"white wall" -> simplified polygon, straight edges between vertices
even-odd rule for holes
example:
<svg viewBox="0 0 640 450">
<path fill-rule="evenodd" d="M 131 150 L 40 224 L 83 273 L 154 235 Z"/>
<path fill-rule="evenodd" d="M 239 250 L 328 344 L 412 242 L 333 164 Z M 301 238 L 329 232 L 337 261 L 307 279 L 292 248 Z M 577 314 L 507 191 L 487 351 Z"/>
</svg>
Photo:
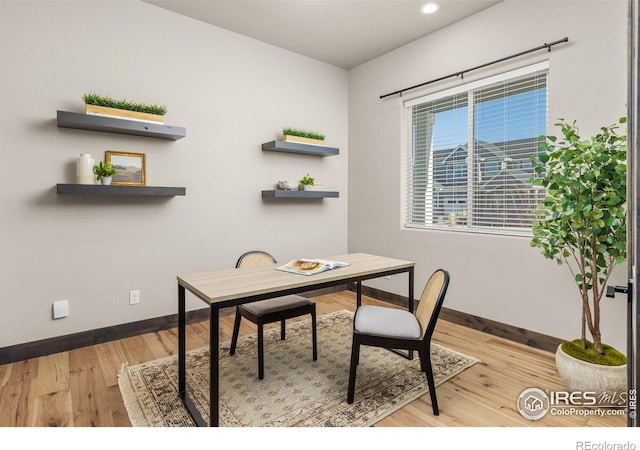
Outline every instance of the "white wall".
<svg viewBox="0 0 640 450">
<path fill-rule="evenodd" d="M 575 288 L 565 269 L 543 258 L 527 239 L 401 229 L 401 101 L 455 85 L 455 80 L 411 92 L 402 98 L 378 99 L 383 94 L 567 36 L 570 43 L 466 76 L 466 81 L 550 58 L 550 124 L 556 117 L 576 118 L 586 135 L 626 114 L 626 1 L 573 2 L 507 1 L 348 72 L 140 2 L 0 2 L 0 186 L 0 347 L 176 313 L 176 274 L 234 266 L 238 254 L 253 247 L 269 249 L 282 261 L 299 256 L 340 254 L 348 250 L 376 253 L 417 261 L 417 290 L 436 266 L 446 266 L 453 274 L 446 307 L 562 338 L 579 335 L 579 307 Z M 73 183 L 75 157 L 89 151 L 99 160 L 107 149 L 147 153 L 148 185 L 187 186 L 187 196 L 167 199 L 76 198 L 55 195 L 55 183 Z M 187 127 L 187 138 L 174 142 L 148 138 L 56 128 L 55 110 L 82 111 L 81 95 L 86 91 L 168 106 L 167 123 Z M 261 153 L 260 143 L 275 139 L 282 126 L 314 128 L 327 134 L 327 145 L 341 148 L 340 156 L 323 158 Z M 310 203 L 263 203 L 259 193 L 281 178 L 298 178 L 309 171 L 329 187 L 340 191 L 340 198 Z M 625 349 L 625 303 L 620 297 L 604 304 L 604 341 Z M 379 288 L 405 295 L 405 279 L 400 276 L 371 283 Z M 70 317 L 52 321 L 51 302 L 64 299 L 70 301 Z M 128 291 L 141 289 L 141 305 L 128 306 Z M 625 284 L 624 266 L 611 283 Z M 198 300 L 190 299 L 189 308 L 202 307 Z"/>
<path fill-rule="evenodd" d="M 76 2 L 0 2 L 0 207 L 0 347 L 176 313 L 177 309 L 176 275 L 233 266 L 240 253 L 255 248 L 269 250 L 281 261 L 303 256 L 329 256 L 347 252 L 347 177 L 348 73 L 343 70 L 140 2 L 118 1 Z M 75 157 L 87 151 L 100 161 L 108 149 L 147 154 L 147 185 L 186 186 L 187 196 L 160 200 L 152 198 L 80 198 L 55 194 L 55 184 L 75 182 Z M 187 127 L 187 137 L 175 142 L 142 137 L 56 128 L 56 110 L 83 112 L 82 94 L 91 92 L 167 106 L 166 124 Z M 340 155 L 324 158 L 261 152 L 261 143 L 276 139 L 283 126 L 315 129 L 327 135 L 327 145 L 340 148 Z M 272 188 L 277 179 L 298 179 L 309 172 L 330 189 L 340 191 L 340 198 L 309 202 L 263 202 L 260 190 Z M 65 299 L 70 303 L 70 317 L 52 321 L 51 302 Z M 129 290 L 141 289 L 141 304 L 128 305 Z M 205 306 L 190 297 L 189 308 Z"/>
<path fill-rule="evenodd" d="M 400 210 L 402 201 L 402 101 L 457 85 L 461 80 L 452 79 L 406 93 L 403 98 L 378 99 L 381 95 L 491 61 L 565 37 L 569 37 L 569 43 L 554 47 L 550 53 L 543 51 L 464 75 L 466 82 L 549 59 L 549 132 L 557 118 L 576 119 L 584 135 L 588 137 L 602 126 L 614 123 L 626 113 L 626 1 L 515 1 L 507 0 L 472 17 L 351 70 L 349 89 L 349 250 L 377 253 L 416 261 L 416 292 L 418 296 L 430 272 L 440 266 L 448 268 L 453 275 L 445 307 L 565 339 L 572 339 L 580 336 L 580 302 L 577 289 L 566 267 L 559 267 L 529 245 L 530 238 L 403 229 Z M 626 299 L 620 296 L 615 300 L 603 300 L 603 340 L 623 351 L 626 347 Z M 393 279 L 371 282 L 377 288 L 406 295 L 405 278 L 397 276 Z M 619 266 L 610 284 L 625 284 L 625 267 Z"/>
</svg>

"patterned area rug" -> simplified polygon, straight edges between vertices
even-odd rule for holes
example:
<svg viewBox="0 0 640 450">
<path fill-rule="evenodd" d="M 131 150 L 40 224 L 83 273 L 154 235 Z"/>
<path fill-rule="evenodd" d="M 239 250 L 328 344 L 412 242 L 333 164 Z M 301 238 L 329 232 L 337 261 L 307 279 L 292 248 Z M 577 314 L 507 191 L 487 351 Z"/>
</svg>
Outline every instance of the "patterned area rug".
<svg viewBox="0 0 640 450">
<path fill-rule="evenodd" d="M 265 379 L 257 379 L 257 335 L 240 337 L 234 357 L 229 355 L 229 341 L 220 345 L 220 425 L 231 427 L 301 426 L 306 427 L 361 427 L 370 426 L 417 398 L 428 393 L 426 378 L 419 368 L 419 358 L 408 360 L 383 349 L 362 346 L 356 381 L 355 401 L 350 406 L 346 401 L 351 347 L 353 312 L 339 311 L 318 317 L 318 361 L 312 360 L 310 319 L 288 324 L 286 341 L 280 341 L 279 326 L 265 332 Z M 195 426 L 177 394 L 177 356 L 171 356 L 133 366 L 123 365 L 118 375 L 118 382 L 132 426 Z M 208 347 L 188 352 L 187 371 L 189 395 L 208 423 Z M 432 343 L 432 359 L 436 387 L 474 364 L 479 360 Z"/>
</svg>

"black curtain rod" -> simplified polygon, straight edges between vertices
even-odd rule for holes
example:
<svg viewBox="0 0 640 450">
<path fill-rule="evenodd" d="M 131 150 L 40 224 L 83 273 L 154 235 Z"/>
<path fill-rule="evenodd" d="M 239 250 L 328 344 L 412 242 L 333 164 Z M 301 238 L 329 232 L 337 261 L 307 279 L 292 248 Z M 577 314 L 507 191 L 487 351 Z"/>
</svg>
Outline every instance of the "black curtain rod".
<svg viewBox="0 0 640 450">
<path fill-rule="evenodd" d="M 485 67 L 530 53 L 546 48 L 550 52 L 552 46 L 563 43 L 568 42 L 568 37 L 565 38 L 530 49 L 487 63 L 468 69 L 419 84 L 380 96 L 381 99 L 398 94 L 402 97 L 402 93 L 410 90 L 443 80 L 449 78 L 459 76 L 463 78 L 465 73 Z"/>
</svg>

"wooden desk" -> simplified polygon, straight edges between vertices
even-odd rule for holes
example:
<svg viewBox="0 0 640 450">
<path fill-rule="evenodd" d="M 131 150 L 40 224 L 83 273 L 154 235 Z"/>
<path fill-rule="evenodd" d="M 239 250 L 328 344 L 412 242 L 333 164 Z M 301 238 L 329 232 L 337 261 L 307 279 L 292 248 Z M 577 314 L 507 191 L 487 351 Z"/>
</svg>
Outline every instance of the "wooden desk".
<svg viewBox="0 0 640 450">
<path fill-rule="evenodd" d="M 363 280 L 407 272 L 408 276 L 408 310 L 412 313 L 414 286 L 414 263 L 407 261 L 360 253 L 322 258 L 333 260 L 348 262 L 350 266 L 340 268 L 309 276 L 290 273 L 274 270 L 279 264 L 223 270 L 178 276 L 178 315 L 179 393 L 184 404 L 198 426 L 206 426 L 206 423 L 187 394 L 186 385 L 186 326 L 185 293 L 189 291 L 210 306 L 210 426 L 218 426 L 219 422 L 219 310 L 223 308 L 285 295 L 356 282 L 357 306 L 361 305 L 361 284 Z"/>
</svg>

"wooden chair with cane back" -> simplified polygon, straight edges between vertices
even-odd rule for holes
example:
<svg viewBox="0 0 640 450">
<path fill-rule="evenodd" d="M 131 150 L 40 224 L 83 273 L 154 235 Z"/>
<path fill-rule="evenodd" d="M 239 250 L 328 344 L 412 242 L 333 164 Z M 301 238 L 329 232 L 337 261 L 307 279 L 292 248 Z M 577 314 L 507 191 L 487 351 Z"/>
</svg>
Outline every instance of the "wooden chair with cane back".
<svg viewBox="0 0 640 450">
<path fill-rule="evenodd" d="M 357 310 L 354 319 L 353 339 L 348 388 L 347 400 L 349 404 L 353 403 L 355 395 L 356 370 L 359 363 L 360 346 L 364 345 L 402 350 L 417 351 L 420 359 L 421 371 L 425 373 L 429 389 L 434 416 L 439 414 L 430 354 L 431 339 L 447 290 L 450 277 L 448 271 L 439 268 L 430 277 L 424 289 L 418 306 L 414 314 L 405 310 L 369 305 L 360 306 Z"/>
<path fill-rule="evenodd" d="M 312 343 L 313 361 L 317 360 L 317 340 L 316 317 L 316 304 L 305 297 L 297 295 L 287 295 L 280 297 L 244 304 L 237 306 L 230 350 L 230 355 L 234 355 L 237 343 L 240 325 L 243 317 L 257 325 L 258 331 L 258 379 L 264 379 L 264 338 L 263 325 L 276 322 L 281 322 L 281 341 L 286 339 L 286 319 L 297 317 L 310 314 L 312 322 Z M 241 255 L 236 264 L 236 268 L 272 264 L 277 262 L 273 256 L 263 251 L 251 251 Z"/>
</svg>

